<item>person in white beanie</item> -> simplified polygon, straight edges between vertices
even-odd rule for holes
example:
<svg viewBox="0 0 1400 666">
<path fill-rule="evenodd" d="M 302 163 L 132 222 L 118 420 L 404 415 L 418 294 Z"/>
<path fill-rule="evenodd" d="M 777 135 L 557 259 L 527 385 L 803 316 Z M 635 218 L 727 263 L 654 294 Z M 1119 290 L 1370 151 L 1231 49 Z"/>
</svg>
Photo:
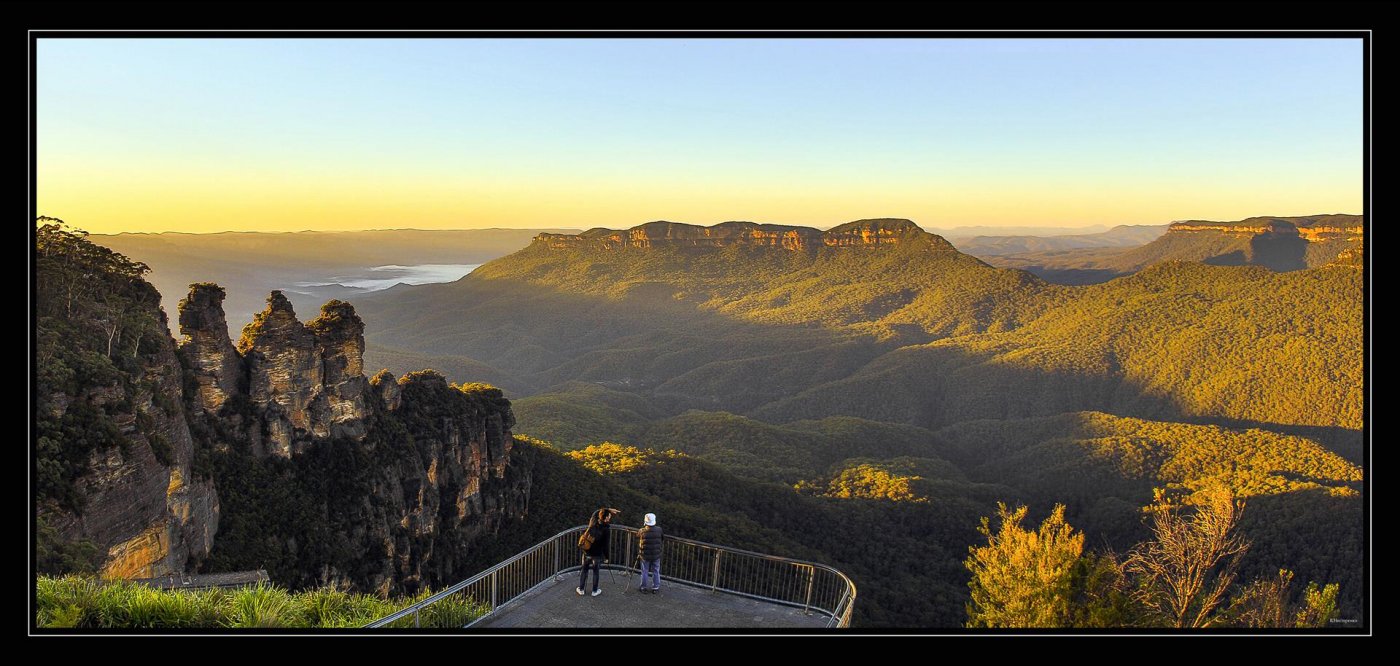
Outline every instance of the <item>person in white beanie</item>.
<svg viewBox="0 0 1400 666">
<path fill-rule="evenodd" d="M 661 528 L 657 524 L 657 519 L 655 513 L 647 513 L 644 517 L 644 526 L 639 532 L 639 549 L 638 558 L 641 564 L 641 572 L 640 591 L 644 593 L 649 592 L 653 594 L 659 592 L 660 568 L 664 535 Z"/>
</svg>

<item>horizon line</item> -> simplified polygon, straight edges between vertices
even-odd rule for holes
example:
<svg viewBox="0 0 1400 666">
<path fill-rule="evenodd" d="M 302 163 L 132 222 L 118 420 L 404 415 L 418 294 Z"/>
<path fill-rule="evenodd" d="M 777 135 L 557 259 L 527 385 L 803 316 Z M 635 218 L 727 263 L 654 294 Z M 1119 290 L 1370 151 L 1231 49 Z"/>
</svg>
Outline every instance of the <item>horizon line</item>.
<svg viewBox="0 0 1400 666">
<path fill-rule="evenodd" d="M 1279 215 L 1255 215 L 1235 220 L 1212 220 L 1200 218 L 1178 218 L 1164 222 L 1072 225 L 1038 224 L 1034 223 L 990 225 L 924 226 L 909 218 L 891 217 L 864 218 L 831 224 L 827 226 L 780 223 L 732 219 L 708 224 L 661 219 L 655 219 L 616 229 L 621 230 L 657 222 L 663 222 L 704 227 L 733 222 L 744 222 L 782 226 L 803 227 L 824 230 L 847 223 L 869 220 L 893 219 L 909 221 L 922 229 L 952 230 L 967 229 L 1033 229 L 1039 227 L 1049 230 L 1060 229 L 1087 229 L 1103 227 L 1112 228 L 1118 226 L 1154 226 L 1184 222 L 1216 222 L 1225 223 L 1257 218 L 1287 218 L 1350 215 L 1362 217 L 1365 213 L 1328 212 L 1322 213 Z M 403 231 L 441 232 L 484 231 L 542 231 L 546 230 L 579 231 L 605 227 L 540 226 L 510 227 L 491 226 L 487 227 L 438 228 L 402 227 L 351 229 L 308 229 L 277 231 L 228 229 L 219 231 L 197 232 L 172 230 L 156 231 L 88 232 L 90 236 L 147 235 L 176 235 L 207 236 L 227 234 L 336 234 Z"/>
</svg>

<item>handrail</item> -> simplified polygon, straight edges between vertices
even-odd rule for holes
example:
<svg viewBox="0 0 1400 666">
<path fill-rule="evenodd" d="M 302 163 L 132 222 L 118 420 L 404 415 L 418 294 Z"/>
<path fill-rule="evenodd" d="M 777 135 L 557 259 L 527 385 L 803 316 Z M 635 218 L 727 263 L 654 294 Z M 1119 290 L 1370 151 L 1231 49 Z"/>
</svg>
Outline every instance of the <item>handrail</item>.
<svg viewBox="0 0 1400 666">
<path fill-rule="evenodd" d="M 685 538 L 665 536 L 662 578 L 671 582 L 798 608 L 828 617 L 827 627 L 848 628 L 856 596 L 856 585 L 842 572 L 823 564 L 740 549 Z M 463 594 L 490 609 L 466 626 L 470 626 L 531 591 L 581 567 L 581 557 L 576 548 L 577 535 L 587 528 L 583 524 L 560 532 L 499 563 L 424 600 L 368 624 L 366 628 L 382 628 L 412 615 L 417 627 L 421 611 L 456 594 Z M 607 569 L 635 571 L 634 537 L 638 530 L 630 526 L 613 525 L 612 530 L 625 532 L 628 538 L 610 540 Z M 620 550 L 623 558 L 612 557 Z M 577 557 L 578 563 L 565 565 Z"/>
</svg>

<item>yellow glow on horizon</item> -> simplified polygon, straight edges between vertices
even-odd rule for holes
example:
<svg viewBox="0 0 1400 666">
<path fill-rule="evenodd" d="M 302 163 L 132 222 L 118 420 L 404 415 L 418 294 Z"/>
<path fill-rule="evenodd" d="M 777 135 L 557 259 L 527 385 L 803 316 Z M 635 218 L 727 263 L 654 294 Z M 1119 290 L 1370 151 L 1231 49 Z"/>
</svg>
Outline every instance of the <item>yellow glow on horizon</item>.
<svg viewBox="0 0 1400 666">
<path fill-rule="evenodd" d="M 342 230 L 398 228 L 454 229 L 496 227 L 627 227 L 657 219 L 703 224 L 740 220 L 825 227 L 860 218 L 904 217 L 925 227 L 988 226 L 1075 226 L 1127 224 L 1160 224 L 1179 219 L 1235 220 L 1253 216 L 1362 212 L 1360 191 L 1326 191 L 1299 183 L 1278 183 L 1264 188 L 1253 182 L 1171 183 L 1149 188 L 1130 182 L 1070 183 L 1052 182 L 987 184 L 969 179 L 927 184 L 858 182 L 846 187 L 778 180 L 696 182 L 655 180 L 625 183 L 599 178 L 565 178 L 554 173 L 530 183 L 514 179 L 423 178 L 365 173 L 280 173 L 230 167 L 221 169 L 41 169 L 38 176 L 38 214 L 57 217 L 92 233 Z"/>
</svg>

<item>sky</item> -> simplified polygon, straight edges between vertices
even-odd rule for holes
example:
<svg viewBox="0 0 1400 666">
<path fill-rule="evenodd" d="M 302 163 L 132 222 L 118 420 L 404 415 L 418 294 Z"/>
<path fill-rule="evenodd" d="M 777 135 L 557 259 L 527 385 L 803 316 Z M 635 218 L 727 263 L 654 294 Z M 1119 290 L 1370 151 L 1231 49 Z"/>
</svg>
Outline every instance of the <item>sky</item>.
<svg viewBox="0 0 1400 666">
<path fill-rule="evenodd" d="M 860 218 L 901 217 L 935 229 L 969 225 L 1070 226 L 1165 223 L 1172 220 L 1363 212 L 1363 53 L 1360 39 L 276 39 L 42 39 L 37 46 L 37 211 L 91 232 L 352 230 L 377 228 L 626 227 L 658 219 L 704 224 L 741 220 L 825 227 Z"/>
</svg>

